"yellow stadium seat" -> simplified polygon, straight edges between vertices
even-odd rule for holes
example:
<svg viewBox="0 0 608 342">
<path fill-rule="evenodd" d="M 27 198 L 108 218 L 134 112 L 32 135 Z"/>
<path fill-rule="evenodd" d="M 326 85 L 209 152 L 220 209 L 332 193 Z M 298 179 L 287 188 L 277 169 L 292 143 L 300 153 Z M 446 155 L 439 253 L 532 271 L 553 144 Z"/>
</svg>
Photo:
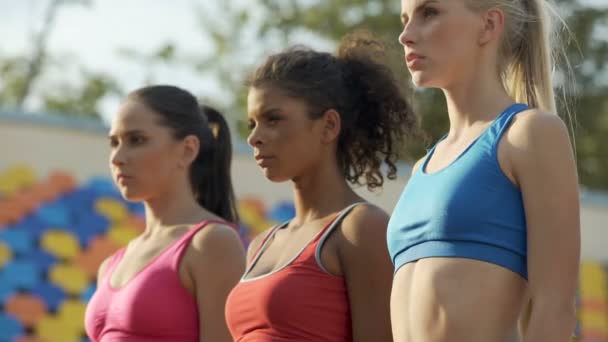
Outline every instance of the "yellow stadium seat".
<svg viewBox="0 0 608 342">
<path fill-rule="evenodd" d="M 43 249 L 61 259 L 66 259 L 71 260 L 80 253 L 80 246 L 77 238 L 73 235 L 66 231 L 56 230 L 48 230 L 41 238 L 40 243 Z"/>
<path fill-rule="evenodd" d="M 0 241 L 0 269 L 9 261 L 12 259 L 12 253 L 10 247 L 4 243 L 5 242 Z"/>
<path fill-rule="evenodd" d="M 59 318 L 54 316 L 45 316 L 37 325 L 35 329 L 35 335 L 39 338 L 44 340 L 47 342 L 80 342 L 82 332 L 73 328 L 70 324 L 68 324 Z"/>
<path fill-rule="evenodd" d="M 20 189 L 20 185 L 14 182 L 11 179 L 4 177 L 0 179 L 0 194 L 4 194 L 6 196 L 11 196 L 18 192 Z"/>
<path fill-rule="evenodd" d="M 608 341 L 608 275 L 600 263 L 591 261 L 586 261 L 581 264 L 579 285 L 580 299 L 579 317 L 584 339 L 588 341 L 591 336 L 599 341 Z"/>
<path fill-rule="evenodd" d="M 266 219 L 262 219 L 254 222 L 253 222 L 250 226 L 252 230 L 252 234 L 256 235 L 276 225 L 277 223 Z"/>
<path fill-rule="evenodd" d="M 19 185 L 21 188 L 30 186 L 36 182 L 36 174 L 33 168 L 27 165 L 23 164 L 18 164 L 20 165 L 15 165 L 6 170 L 5 174 L 7 178 L 11 179 L 11 181 Z"/>
<path fill-rule="evenodd" d="M 580 315 L 581 322 L 585 328 L 589 328 L 603 331 L 604 333 L 608 333 L 608 328 L 605 315 L 600 312 L 587 312 L 583 311 Z"/>
<path fill-rule="evenodd" d="M 74 331 L 84 331 L 84 319 L 86 308 L 86 303 L 77 300 L 71 299 L 63 302 L 59 308 L 57 316 L 62 321 L 67 325 Z"/>
<path fill-rule="evenodd" d="M 47 342 L 47 341 L 41 338 L 33 336 L 23 336 L 19 338 L 14 342 Z"/>
<path fill-rule="evenodd" d="M 259 211 L 256 207 L 247 204 L 247 202 L 243 203 L 239 202 L 237 210 L 242 222 L 250 226 L 256 222 L 265 218 Z"/>
<path fill-rule="evenodd" d="M 49 278 L 52 283 L 62 288 L 67 293 L 73 295 L 79 295 L 86 289 L 89 284 L 90 280 L 86 272 L 82 269 L 74 265 L 64 264 L 58 264 L 49 270 Z"/>
<path fill-rule="evenodd" d="M 5 172 L 0 175 L 0 192 L 5 194 L 12 195 L 16 193 L 25 188 L 29 187 L 35 183 L 36 177 L 33 169 L 28 166 L 24 165 L 15 165 L 15 166 L 8 168 Z"/>
<path fill-rule="evenodd" d="M 606 272 L 600 263 L 589 261 L 581 263 L 580 278 L 580 289 L 582 297 L 593 298 L 608 298 L 608 286 L 607 288 L 608 281 Z"/>
<path fill-rule="evenodd" d="M 95 204 L 95 208 L 97 212 L 109 219 L 113 222 L 120 222 L 124 220 L 128 217 L 129 213 L 128 209 L 125 204 L 115 199 L 109 198 L 100 198 Z"/>
<path fill-rule="evenodd" d="M 117 225 L 110 228 L 108 232 L 108 238 L 115 243 L 121 247 L 127 245 L 129 241 L 138 236 L 140 234 L 136 229 L 129 226 Z"/>
</svg>

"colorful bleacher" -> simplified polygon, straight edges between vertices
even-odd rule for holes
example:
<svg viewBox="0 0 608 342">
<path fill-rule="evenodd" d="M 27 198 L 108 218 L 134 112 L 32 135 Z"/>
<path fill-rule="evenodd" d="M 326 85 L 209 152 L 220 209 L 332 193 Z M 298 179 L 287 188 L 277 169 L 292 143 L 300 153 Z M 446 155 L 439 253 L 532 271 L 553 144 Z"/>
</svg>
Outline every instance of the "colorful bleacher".
<svg viewBox="0 0 608 342">
<path fill-rule="evenodd" d="M 55 172 L 45 179 L 39 180 L 33 170 L 26 166 L 16 166 L 0 173 L 0 342 L 29 341 L 64 342 L 77 342 L 86 341 L 83 324 L 84 311 L 86 304 L 95 291 L 98 267 L 105 258 L 127 243 L 144 229 L 143 209 L 141 205 L 124 201 L 109 179 L 95 178 L 79 186 L 72 176 L 65 172 Z M 244 198 L 239 203 L 239 210 L 244 219 L 241 231 L 245 242 L 261 231 L 278 222 L 286 220 L 293 216 L 293 206 L 287 202 L 279 204 L 267 212 L 264 203 L 254 198 Z"/>
<path fill-rule="evenodd" d="M 0 173 L 0 342 L 87 342 L 84 332 L 84 310 L 96 287 L 97 268 L 105 258 L 127 243 L 144 229 L 143 208 L 140 204 L 129 203 L 123 200 L 110 180 L 105 178 L 95 178 L 79 185 L 68 172 L 56 172 L 44 179 L 38 179 L 34 171 L 26 166 L 15 166 Z M 579 305 L 579 334 L 584 342 L 608 342 L 608 276 L 606 270 L 595 262 L 586 262 L 581 267 Z M 244 242 L 274 224 L 286 221 L 294 215 L 292 202 L 278 203 L 269 209 L 259 198 L 248 197 L 239 199 L 238 208 L 242 221 L 241 230 Z"/>
</svg>

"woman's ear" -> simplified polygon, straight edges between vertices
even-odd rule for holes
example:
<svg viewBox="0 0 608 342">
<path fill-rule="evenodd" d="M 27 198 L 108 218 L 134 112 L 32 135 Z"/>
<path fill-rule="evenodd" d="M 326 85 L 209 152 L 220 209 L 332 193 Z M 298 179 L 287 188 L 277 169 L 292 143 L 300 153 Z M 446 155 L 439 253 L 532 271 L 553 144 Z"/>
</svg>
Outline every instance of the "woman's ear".
<svg viewBox="0 0 608 342">
<path fill-rule="evenodd" d="M 340 115 L 335 109 L 330 109 L 324 112 L 322 119 L 323 128 L 322 141 L 323 144 L 327 144 L 331 143 L 336 140 L 339 136 L 341 129 L 341 119 Z"/>
<path fill-rule="evenodd" d="M 200 141 L 197 136 L 192 135 L 188 135 L 183 139 L 181 143 L 180 160 L 180 167 L 190 166 L 196 159 L 200 150 Z"/>
<path fill-rule="evenodd" d="M 491 8 L 482 14 L 482 25 L 480 34 L 479 39 L 479 44 L 483 45 L 487 44 L 492 41 L 499 41 L 504 30 L 505 20 L 504 12 L 497 8 Z"/>
</svg>

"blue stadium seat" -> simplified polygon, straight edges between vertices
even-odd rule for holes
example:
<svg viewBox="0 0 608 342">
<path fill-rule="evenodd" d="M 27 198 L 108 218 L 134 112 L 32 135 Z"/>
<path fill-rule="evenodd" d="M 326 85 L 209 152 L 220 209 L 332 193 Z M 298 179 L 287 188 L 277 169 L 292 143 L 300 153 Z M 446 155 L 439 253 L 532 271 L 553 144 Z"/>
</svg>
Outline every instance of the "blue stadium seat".
<svg viewBox="0 0 608 342">
<path fill-rule="evenodd" d="M 61 201 L 55 201 L 50 203 L 46 203 L 41 206 L 36 210 L 35 215 L 48 225 L 56 227 L 65 227 L 69 226 L 71 222 L 70 211 L 66 204 Z"/>
<path fill-rule="evenodd" d="M 66 294 L 64 290 L 58 286 L 50 283 L 45 282 L 39 284 L 33 288 L 31 293 L 36 295 L 43 299 L 47 307 L 50 311 L 55 312 L 58 308 L 64 301 L 66 298 Z"/>
<path fill-rule="evenodd" d="M 58 260 L 55 256 L 48 252 L 42 249 L 36 249 L 22 259 L 30 261 L 36 264 L 41 270 L 44 273 L 48 272 L 49 269 L 56 264 Z"/>
<path fill-rule="evenodd" d="M 46 223 L 34 214 L 31 214 L 26 216 L 19 222 L 11 228 L 23 230 L 28 231 L 31 235 L 33 240 L 37 241 L 44 232 L 46 232 L 51 226 Z"/>
<path fill-rule="evenodd" d="M 111 197 L 117 199 L 123 199 L 120 193 L 111 179 L 106 177 L 92 177 L 89 181 L 83 188 L 94 190 L 98 197 Z"/>
<path fill-rule="evenodd" d="M 14 255 L 21 255 L 30 253 L 34 248 L 34 239 L 32 235 L 29 231 L 22 229 L 9 228 L 2 231 L 0 231 L 0 240 L 6 243 L 10 248 Z"/>
<path fill-rule="evenodd" d="M 74 232 L 85 231 L 89 231 L 97 235 L 101 235 L 106 233 L 110 226 L 110 222 L 108 218 L 96 212 L 90 211 L 85 213 L 81 213 L 77 216 L 73 225 Z"/>
<path fill-rule="evenodd" d="M 24 329 L 21 323 L 15 318 L 9 315 L 0 312 L 0 341 L 4 341 L 11 342 L 15 340 L 20 337 L 24 333 Z"/>
<path fill-rule="evenodd" d="M 84 302 L 88 302 L 96 291 L 96 284 L 94 283 L 92 283 L 84 290 L 80 296 L 80 300 Z"/>
<path fill-rule="evenodd" d="M 63 200 L 70 209 L 75 213 L 79 213 L 93 210 L 92 209 L 92 204 L 97 196 L 96 192 L 92 189 L 80 188 L 75 190 L 64 195 Z"/>
<path fill-rule="evenodd" d="M 275 205 L 272 209 L 268 214 L 268 218 L 276 222 L 281 223 L 292 219 L 295 215 L 295 209 L 292 203 L 285 201 L 286 202 L 281 202 Z"/>
<path fill-rule="evenodd" d="M 0 307 L 4 305 L 7 299 L 9 299 L 12 295 L 16 293 L 16 288 L 6 280 L 4 275 L 4 271 L 0 271 Z"/>
<path fill-rule="evenodd" d="M 26 260 L 13 260 L 6 264 L 3 270 L 4 280 L 8 285 L 18 289 L 30 290 L 40 283 L 42 279 L 41 269 L 34 262 Z"/>
</svg>

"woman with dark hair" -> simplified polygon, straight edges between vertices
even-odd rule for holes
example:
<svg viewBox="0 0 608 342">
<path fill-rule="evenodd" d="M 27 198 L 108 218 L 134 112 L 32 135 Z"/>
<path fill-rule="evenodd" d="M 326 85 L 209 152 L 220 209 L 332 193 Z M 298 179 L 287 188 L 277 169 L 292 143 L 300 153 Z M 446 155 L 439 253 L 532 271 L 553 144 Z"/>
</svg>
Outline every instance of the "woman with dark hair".
<svg viewBox="0 0 608 342">
<path fill-rule="evenodd" d="M 143 233 L 102 263 L 99 270 L 97 291 L 88 305 L 85 319 L 87 334 L 95 342 L 115 341 L 231 341 L 223 315 L 226 297 L 244 271 L 244 252 L 233 222 L 237 221 L 230 171 L 231 154 L 229 132 L 220 114 L 208 107 L 200 108 L 194 96 L 185 90 L 172 86 L 159 85 L 141 88 L 131 93 L 118 110 L 110 130 L 110 167 L 113 178 L 125 199 L 144 202 L 146 215 L 146 228 Z M 220 124 L 215 128 L 210 127 L 207 115 L 212 115 Z"/>
<path fill-rule="evenodd" d="M 400 140 L 415 128 L 415 117 L 391 71 L 382 61 L 383 45 L 366 35 L 352 35 L 344 39 L 337 55 L 297 47 L 271 56 L 254 72 L 249 82 L 248 105 L 248 119 L 251 130 L 248 140 L 258 164 L 267 178 L 273 182 L 292 181 L 296 214 L 292 220 L 271 228 L 253 240 L 248 251 L 248 267 L 241 281 L 230 294 L 226 309 L 227 321 L 234 340 L 238 342 L 312 341 L 392 341 L 389 314 L 389 301 L 392 272 L 385 239 L 388 216 L 384 211 L 366 202 L 352 190 L 351 184 L 365 184 L 370 190 L 382 186 L 384 179 L 382 167 L 386 165 L 388 179 L 395 178 L 397 154 Z"/>
</svg>

